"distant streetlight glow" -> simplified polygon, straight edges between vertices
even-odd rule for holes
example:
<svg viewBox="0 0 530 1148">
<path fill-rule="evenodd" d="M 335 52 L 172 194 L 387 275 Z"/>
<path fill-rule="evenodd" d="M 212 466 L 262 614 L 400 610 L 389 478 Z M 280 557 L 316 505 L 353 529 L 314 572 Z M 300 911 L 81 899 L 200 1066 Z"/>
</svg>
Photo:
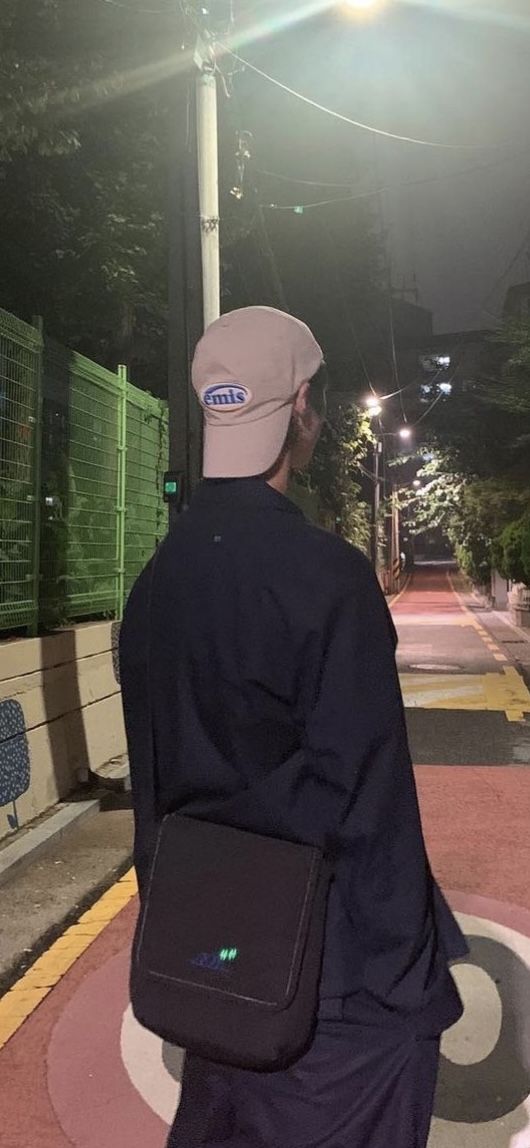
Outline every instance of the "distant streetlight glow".
<svg viewBox="0 0 530 1148">
<path fill-rule="evenodd" d="M 371 417 L 378 417 L 382 412 L 382 405 L 380 400 L 377 395 L 373 394 L 368 396 L 363 400 L 370 416 Z"/>
<path fill-rule="evenodd" d="M 421 480 L 417 479 L 413 481 L 413 484 L 412 484 L 415 489 L 419 489 L 421 486 Z"/>
<path fill-rule="evenodd" d="M 408 427 L 409 426 L 405 426 L 399 429 L 399 436 L 402 440 L 407 441 L 411 439 L 412 435 L 412 428 Z"/>
</svg>

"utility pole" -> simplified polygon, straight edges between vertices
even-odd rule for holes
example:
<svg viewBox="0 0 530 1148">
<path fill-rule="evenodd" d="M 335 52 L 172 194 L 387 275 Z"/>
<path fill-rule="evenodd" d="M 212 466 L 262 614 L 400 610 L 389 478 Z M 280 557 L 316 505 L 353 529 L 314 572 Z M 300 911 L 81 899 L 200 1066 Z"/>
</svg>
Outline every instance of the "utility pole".
<svg viewBox="0 0 530 1148">
<path fill-rule="evenodd" d="M 400 525 L 400 516 L 398 494 L 394 483 L 392 487 L 391 512 L 391 567 L 390 571 L 391 579 L 391 590 L 398 593 L 400 586 L 401 564 Z"/>
<path fill-rule="evenodd" d="M 201 476 L 202 462 L 202 415 L 191 386 L 191 364 L 196 344 L 205 328 L 220 315 L 220 266 L 217 90 L 214 49 L 198 37 L 193 59 L 198 75 L 189 75 L 177 87 L 178 127 L 171 140 L 171 182 L 170 189 L 168 397 L 169 411 L 169 470 L 165 480 L 165 489 L 170 511 L 170 528 L 174 526 Z"/>
<path fill-rule="evenodd" d="M 373 446 L 373 490 L 372 513 L 372 537 L 371 541 L 372 557 L 372 562 L 377 575 L 379 575 L 379 527 L 380 505 L 380 458 L 382 451 L 382 443 L 380 438 L 376 437 Z"/>
<path fill-rule="evenodd" d="M 197 147 L 203 295 L 203 324 L 205 329 L 220 316 L 220 242 L 217 83 L 214 56 L 199 38 L 195 53 L 195 62 L 200 69 L 196 83 L 197 115 Z"/>
<path fill-rule="evenodd" d="M 170 115 L 171 131 L 170 142 L 168 318 L 169 473 L 165 476 L 165 496 L 169 504 L 170 530 L 176 523 L 181 510 L 188 504 L 191 492 L 200 475 L 201 439 L 200 413 L 191 389 L 191 362 L 195 345 L 202 332 L 203 320 L 201 258 L 197 166 L 196 95 L 194 78 L 187 74 L 171 89 L 170 95 L 176 115 Z"/>
</svg>

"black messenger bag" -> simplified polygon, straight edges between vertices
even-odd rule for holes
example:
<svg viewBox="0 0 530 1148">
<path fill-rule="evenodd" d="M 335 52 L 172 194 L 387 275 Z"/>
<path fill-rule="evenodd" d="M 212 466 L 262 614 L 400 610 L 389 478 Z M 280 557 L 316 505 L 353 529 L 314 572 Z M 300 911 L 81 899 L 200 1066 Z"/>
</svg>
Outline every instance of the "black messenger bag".
<svg viewBox="0 0 530 1148">
<path fill-rule="evenodd" d="M 205 1059 L 240 1068 L 264 1072 L 281 1070 L 299 1060 L 311 1044 L 317 1018 L 327 905 L 331 871 L 321 850 L 171 813 L 163 819 L 134 941 L 130 983 L 133 1012 L 140 1023 L 163 1039 Z M 153 783 L 156 765 L 153 729 Z M 147 693 L 151 694 L 150 668 Z"/>
<path fill-rule="evenodd" d="M 310 1044 L 316 1022 L 329 877 L 321 854 L 316 850 L 172 814 L 164 819 L 136 937 L 131 979 L 131 996 L 134 1013 L 140 1023 L 166 1040 L 207 1059 L 247 1069 L 270 1071 L 282 1069 L 301 1057 Z"/>
</svg>

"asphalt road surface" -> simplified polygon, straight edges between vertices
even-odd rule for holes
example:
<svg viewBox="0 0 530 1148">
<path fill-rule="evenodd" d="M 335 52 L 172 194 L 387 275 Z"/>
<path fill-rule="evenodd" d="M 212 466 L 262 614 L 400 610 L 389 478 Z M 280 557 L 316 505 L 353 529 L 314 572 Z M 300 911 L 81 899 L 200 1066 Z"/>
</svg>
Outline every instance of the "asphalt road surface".
<svg viewBox="0 0 530 1148">
<path fill-rule="evenodd" d="M 399 663 L 425 830 L 432 864 L 470 940 L 470 957 L 454 969 L 466 1005 L 464 1017 L 445 1037 L 435 1115 L 429 1148 L 530 1148 L 530 718 L 530 693 L 522 671 L 511 659 L 509 648 L 488 631 L 487 617 L 469 610 L 443 570 L 420 571 L 392 608 L 400 636 Z M 0 1144 L 11 1148 L 162 1148 L 178 1099 L 182 1055 L 140 1029 L 131 1016 L 127 994 L 128 949 L 136 910 L 134 874 L 117 883 L 33 965 L 0 1003 Z"/>
</svg>

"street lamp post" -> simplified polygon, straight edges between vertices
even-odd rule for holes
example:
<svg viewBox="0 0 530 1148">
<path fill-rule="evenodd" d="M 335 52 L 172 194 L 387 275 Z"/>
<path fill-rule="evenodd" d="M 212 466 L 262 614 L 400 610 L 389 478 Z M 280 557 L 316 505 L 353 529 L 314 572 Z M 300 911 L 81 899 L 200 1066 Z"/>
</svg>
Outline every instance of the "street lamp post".
<svg viewBox="0 0 530 1148">
<path fill-rule="evenodd" d="M 373 489 L 372 512 L 372 537 L 371 541 L 372 561 L 377 575 L 379 572 L 379 521 L 380 515 L 381 493 L 380 459 L 382 452 L 382 442 L 379 436 L 376 436 L 373 446 Z"/>
<path fill-rule="evenodd" d="M 398 495 L 395 483 L 393 483 L 392 488 L 391 523 L 391 560 L 390 565 L 391 589 L 394 592 L 398 592 L 400 587 L 401 565 L 400 512 Z"/>
</svg>

